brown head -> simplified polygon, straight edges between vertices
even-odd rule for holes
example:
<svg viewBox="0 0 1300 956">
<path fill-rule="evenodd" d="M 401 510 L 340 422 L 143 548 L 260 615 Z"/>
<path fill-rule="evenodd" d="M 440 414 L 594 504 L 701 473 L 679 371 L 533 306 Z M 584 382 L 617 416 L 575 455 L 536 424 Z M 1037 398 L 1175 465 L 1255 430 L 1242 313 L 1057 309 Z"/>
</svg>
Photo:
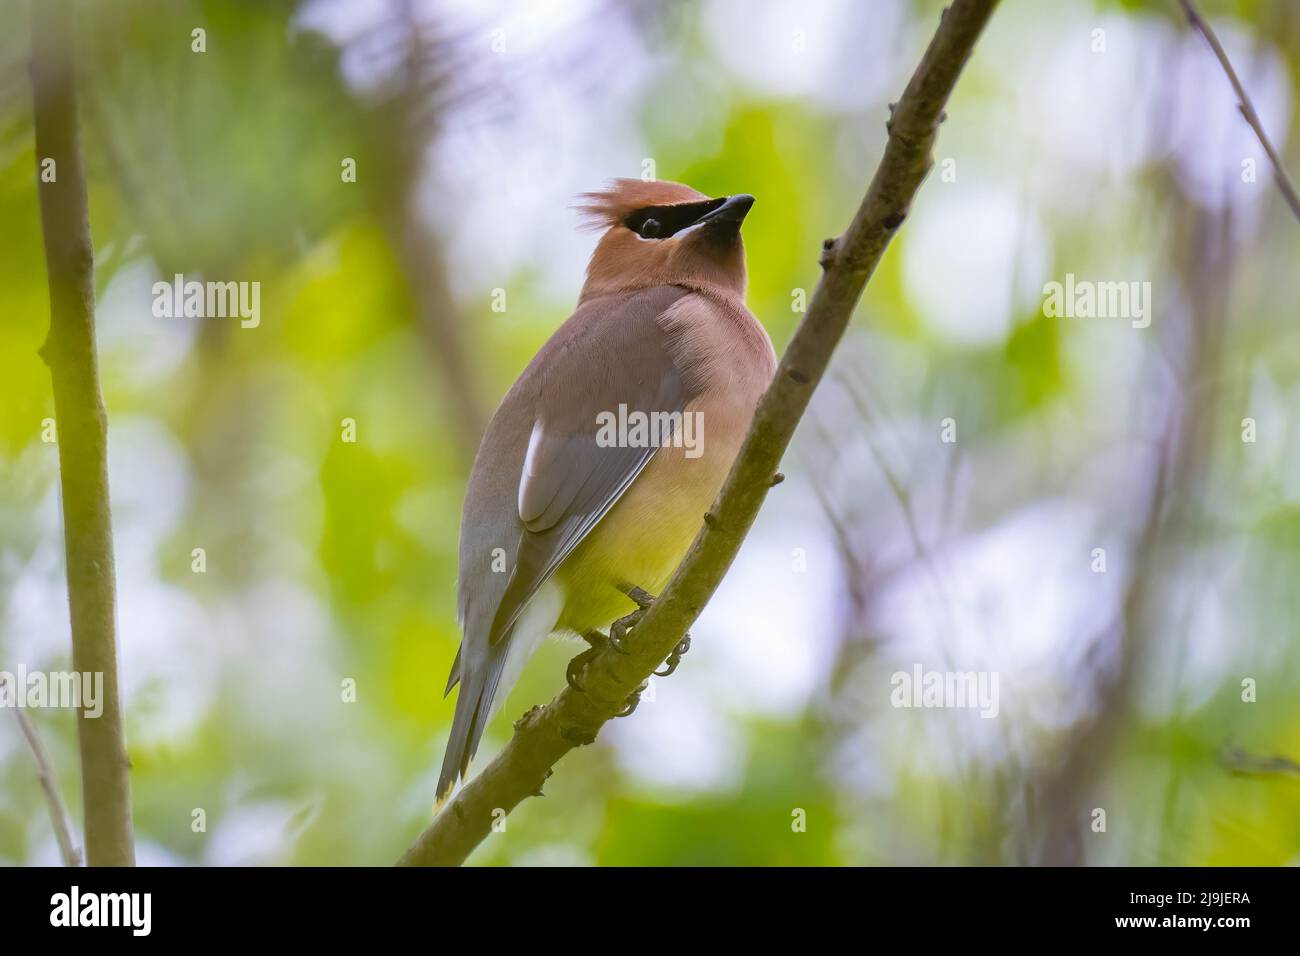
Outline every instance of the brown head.
<svg viewBox="0 0 1300 956">
<path fill-rule="evenodd" d="M 617 179 L 603 192 L 583 194 L 581 208 L 595 227 L 605 229 L 588 265 L 587 276 L 579 301 L 615 293 L 671 284 L 743 297 L 746 277 L 740 227 L 755 199 L 747 193 L 712 199 L 687 186 L 672 182 Z"/>
</svg>

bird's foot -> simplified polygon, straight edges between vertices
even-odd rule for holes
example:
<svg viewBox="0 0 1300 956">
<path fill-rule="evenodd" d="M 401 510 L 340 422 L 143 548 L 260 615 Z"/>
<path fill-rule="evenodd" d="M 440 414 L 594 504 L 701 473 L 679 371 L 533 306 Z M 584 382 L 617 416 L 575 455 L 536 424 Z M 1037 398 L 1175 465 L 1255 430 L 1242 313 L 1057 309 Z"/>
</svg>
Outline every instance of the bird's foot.
<svg viewBox="0 0 1300 956">
<path fill-rule="evenodd" d="M 655 596 L 639 587 L 633 586 L 625 592 L 630 599 L 634 601 L 642 611 L 648 610 L 656 600 Z"/>
<path fill-rule="evenodd" d="M 643 589 L 635 586 L 630 588 L 625 592 L 629 598 L 637 604 L 637 609 L 613 622 L 610 627 L 610 632 L 608 640 L 609 646 L 619 653 L 626 654 L 631 653 L 625 643 L 626 634 L 638 624 L 655 601 L 655 597 Z"/>
<path fill-rule="evenodd" d="M 647 689 L 648 684 L 643 682 L 633 693 L 629 695 L 625 702 L 624 709 L 612 715 L 615 719 L 630 716 L 637 708 L 640 702 L 642 693 Z"/>
<path fill-rule="evenodd" d="M 573 690 L 585 694 L 585 686 L 583 682 L 586 667 L 610 642 L 608 638 L 599 632 L 592 632 L 584 635 L 583 639 L 590 645 L 588 649 L 571 660 L 566 670 L 566 681 Z M 641 693 L 648 687 L 644 683 L 628 697 L 622 710 L 612 716 L 621 717 L 630 715 L 639 705 Z M 578 739 L 583 735 L 574 736 L 566 732 L 565 737 L 576 743 L 583 744 L 592 742 L 585 739 Z"/>
<path fill-rule="evenodd" d="M 580 693 L 585 692 L 584 680 L 586 667 L 606 646 L 623 655 L 631 652 L 626 643 L 628 632 L 640 622 L 655 601 L 655 597 L 640 587 L 629 587 L 625 593 L 637 605 L 637 609 L 613 622 L 608 637 L 598 632 L 585 633 L 582 638 L 590 645 L 588 649 L 571 660 L 566 671 L 566 680 L 570 688 Z M 662 669 L 653 672 L 654 676 L 667 677 L 675 671 L 691 646 L 691 637 L 687 632 L 664 661 Z M 617 717 L 628 717 L 638 708 L 642 694 L 649 686 L 643 682 L 626 700 L 622 709 L 612 716 Z M 585 735 L 571 736 L 566 730 L 565 737 L 578 744 L 589 743 Z"/>
<path fill-rule="evenodd" d="M 573 690 L 580 692 L 585 690 L 582 680 L 587 665 L 610 641 L 600 632 L 592 632 L 583 635 L 583 639 L 590 645 L 588 649 L 571 660 L 566 670 L 566 681 Z"/>
<path fill-rule="evenodd" d="M 674 673 L 681 662 L 681 658 L 688 652 L 691 646 L 691 637 L 688 631 L 664 661 L 664 669 L 653 671 L 655 677 L 666 677 Z"/>
<path fill-rule="evenodd" d="M 655 597 L 640 587 L 630 587 L 626 593 L 638 606 L 636 610 L 615 621 L 611 626 L 608 640 L 609 646 L 620 653 L 630 653 L 625 641 L 628 631 L 638 624 L 655 601 Z M 675 672 L 683 657 L 691 648 L 691 636 L 687 632 L 665 660 L 663 669 L 654 671 L 654 676 L 666 677 Z"/>
</svg>

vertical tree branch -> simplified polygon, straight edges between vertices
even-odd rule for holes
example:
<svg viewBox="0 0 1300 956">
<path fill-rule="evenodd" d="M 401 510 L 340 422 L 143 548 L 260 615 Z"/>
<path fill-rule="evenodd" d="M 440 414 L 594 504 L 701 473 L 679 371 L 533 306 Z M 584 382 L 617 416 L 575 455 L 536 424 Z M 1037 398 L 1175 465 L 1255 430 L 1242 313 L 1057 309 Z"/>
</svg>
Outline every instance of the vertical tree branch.
<svg viewBox="0 0 1300 956">
<path fill-rule="evenodd" d="M 939 27 L 893 112 L 886 149 L 861 205 L 844 235 L 825 243 L 820 261 L 824 270 L 806 314 L 780 362 L 776 376 L 759 405 L 745 441 L 724 486 L 686 556 L 654 605 L 634 630 L 627 655 L 607 649 L 590 662 L 584 674 L 585 692 L 567 689 L 546 707 L 535 707 L 516 723 L 514 736 L 501 753 L 457 794 L 399 861 L 403 865 L 459 865 L 487 835 L 496 819 L 539 790 L 556 762 L 577 744 L 588 743 L 677 645 L 727 572 L 774 480 L 782 456 L 839 341 L 866 284 L 908 211 L 911 201 L 933 163 L 931 152 L 945 104 L 998 0 L 956 0 L 944 13 Z"/>
<path fill-rule="evenodd" d="M 40 352 L 51 372 L 57 426 L 74 670 L 103 676 L 103 710 L 96 719 L 79 710 L 77 720 L 81 760 L 87 862 L 92 866 L 134 864 L 128 761 L 123 738 L 115 638 L 115 580 L 107 468 L 106 416 L 100 391 L 95 344 L 93 254 L 77 122 L 72 34 L 76 22 L 68 0 L 43 0 L 32 5 L 32 78 L 38 183 L 51 312 L 50 332 Z M 53 160 L 53 182 L 42 179 L 46 161 Z"/>
</svg>

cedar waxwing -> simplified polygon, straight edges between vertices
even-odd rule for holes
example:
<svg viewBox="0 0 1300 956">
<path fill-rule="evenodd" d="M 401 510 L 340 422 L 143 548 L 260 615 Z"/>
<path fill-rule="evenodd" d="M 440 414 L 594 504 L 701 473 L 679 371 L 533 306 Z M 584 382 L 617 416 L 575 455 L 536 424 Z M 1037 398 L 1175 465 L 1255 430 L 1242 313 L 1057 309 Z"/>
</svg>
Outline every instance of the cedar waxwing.
<svg viewBox="0 0 1300 956">
<path fill-rule="evenodd" d="M 747 194 L 712 199 L 682 184 L 624 179 L 600 193 L 584 194 L 582 209 L 603 233 L 592 256 L 575 312 L 544 345 L 503 399 L 487 428 L 472 468 L 463 514 L 459 555 L 458 608 L 463 640 L 446 687 L 461 686 L 436 794 L 440 802 L 467 771 L 488 721 L 543 638 L 555 631 L 584 637 L 595 646 L 606 640 L 601 633 L 645 601 L 642 590 L 657 594 L 683 558 L 732 465 L 761 395 L 773 378 L 777 361 L 770 338 L 744 304 L 746 273 L 740 227 L 755 199 Z"/>
</svg>

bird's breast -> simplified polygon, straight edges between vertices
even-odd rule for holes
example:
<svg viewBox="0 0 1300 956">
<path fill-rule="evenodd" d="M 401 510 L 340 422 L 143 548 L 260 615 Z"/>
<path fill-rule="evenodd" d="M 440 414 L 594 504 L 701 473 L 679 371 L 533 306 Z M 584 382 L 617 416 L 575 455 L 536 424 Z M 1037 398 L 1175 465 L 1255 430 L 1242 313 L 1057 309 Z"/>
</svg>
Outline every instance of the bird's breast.
<svg viewBox="0 0 1300 956">
<path fill-rule="evenodd" d="M 658 595 L 687 550 L 724 482 L 742 442 L 761 389 L 756 382 L 738 388 L 709 389 L 685 407 L 679 432 L 659 450 L 617 503 L 556 572 L 568 597 L 558 626 L 583 634 L 603 627 L 634 608 L 624 592 L 628 586 L 637 586 Z"/>
</svg>

